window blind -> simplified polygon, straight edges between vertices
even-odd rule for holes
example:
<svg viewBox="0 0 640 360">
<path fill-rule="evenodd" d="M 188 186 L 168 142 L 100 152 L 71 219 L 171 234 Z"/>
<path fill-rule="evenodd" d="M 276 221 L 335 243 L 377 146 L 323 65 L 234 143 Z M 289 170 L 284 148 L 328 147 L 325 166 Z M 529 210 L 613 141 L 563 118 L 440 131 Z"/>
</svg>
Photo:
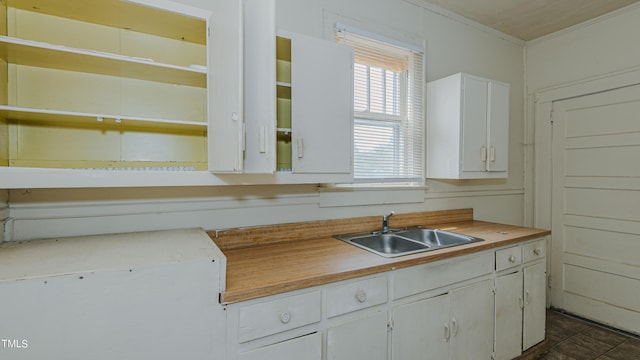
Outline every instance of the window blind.
<svg viewBox="0 0 640 360">
<path fill-rule="evenodd" d="M 354 51 L 354 182 L 378 183 L 423 182 L 423 53 L 418 51 L 357 33 L 340 27 L 336 34 L 336 41 L 353 47 Z"/>
</svg>

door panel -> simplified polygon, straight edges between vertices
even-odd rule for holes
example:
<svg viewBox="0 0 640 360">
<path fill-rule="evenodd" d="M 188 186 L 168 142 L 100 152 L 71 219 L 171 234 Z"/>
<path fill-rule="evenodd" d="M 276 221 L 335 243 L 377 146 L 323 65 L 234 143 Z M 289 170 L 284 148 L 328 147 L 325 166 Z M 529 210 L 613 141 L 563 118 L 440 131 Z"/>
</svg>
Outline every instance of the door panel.
<svg viewBox="0 0 640 360">
<path fill-rule="evenodd" d="M 463 111 L 462 130 L 462 171 L 486 171 L 486 162 L 482 160 L 482 147 L 486 148 L 487 132 L 487 111 L 488 89 L 488 81 L 471 77 L 463 77 L 463 103 L 462 107 Z"/>
<path fill-rule="evenodd" d="M 392 359 L 397 360 L 428 359 L 448 359 L 449 342 L 451 334 L 449 320 L 449 296 L 447 294 L 412 303 L 395 308 L 393 313 L 394 327 L 392 334 Z"/>
<path fill-rule="evenodd" d="M 489 82 L 489 117 L 488 122 L 489 154 L 487 162 L 487 169 L 490 171 L 508 171 L 508 159 L 509 119 L 509 86 L 505 84 Z"/>
<path fill-rule="evenodd" d="M 369 360 L 383 360 L 387 359 L 388 352 L 387 343 L 387 324 L 388 320 L 386 311 L 380 311 L 327 329 L 327 359 L 338 360 L 366 359 Z"/>
<path fill-rule="evenodd" d="M 546 301 L 546 264 L 543 262 L 524 268 L 524 300 L 523 335 L 523 351 L 545 339 L 545 323 Z"/>
<path fill-rule="evenodd" d="M 492 291 L 493 280 L 486 280 L 451 291 L 450 295 L 451 317 L 451 350 L 450 359 L 454 360 L 483 359 L 491 359 L 493 347 L 493 331 L 489 330 L 494 328 L 494 297 Z"/>
<path fill-rule="evenodd" d="M 292 116 L 293 173 L 351 173 L 353 145 L 352 93 L 353 83 L 353 53 L 350 47 L 311 37 L 295 34 L 292 38 L 291 52 Z"/>
<path fill-rule="evenodd" d="M 637 164 L 640 153 L 640 84 L 553 103 L 553 152 L 552 221 L 553 245 L 552 258 L 552 305 L 582 316 L 640 334 L 640 323 L 629 322 L 628 318 L 640 316 L 640 309 L 625 307 L 625 299 L 637 298 L 637 290 L 640 285 L 640 258 L 629 255 L 638 249 L 640 242 L 640 213 L 637 205 L 640 200 L 640 168 Z M 595 278 L 606 279 L 606 286 L 593 286 Z"/>
<path fill-rule="evenodd" d="M 523 294 L 523 274 L 519 271 L 514 273 L 496 277 L 496 284 L 495 309 L 495 347 L 496 351 L 495 360 L 511 359 L 521 354 L 522 331 L 522 307 L 524 303 Z"/>
</svg>

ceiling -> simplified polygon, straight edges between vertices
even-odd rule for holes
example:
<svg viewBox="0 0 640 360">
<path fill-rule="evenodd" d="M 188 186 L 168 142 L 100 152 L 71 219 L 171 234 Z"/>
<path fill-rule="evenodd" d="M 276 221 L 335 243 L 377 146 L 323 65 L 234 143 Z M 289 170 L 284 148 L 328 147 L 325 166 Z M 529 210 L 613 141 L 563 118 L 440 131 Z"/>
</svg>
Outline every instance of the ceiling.
<svg viewBox="0 0 640 360">
<path fill-rule="evenodd" d="M 640 0 L 425 0 L 448 10 L 525 41 L 531 40 L 599 16 L 637 2 Z"/>
</svg>

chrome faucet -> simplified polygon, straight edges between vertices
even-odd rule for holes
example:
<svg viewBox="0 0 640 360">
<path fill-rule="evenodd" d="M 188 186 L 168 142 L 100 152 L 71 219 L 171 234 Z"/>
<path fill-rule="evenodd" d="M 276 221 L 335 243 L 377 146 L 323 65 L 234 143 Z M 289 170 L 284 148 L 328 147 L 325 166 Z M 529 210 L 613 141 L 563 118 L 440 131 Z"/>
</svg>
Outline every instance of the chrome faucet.
<svg viewBox="0 0 640 360">
<path fill-rule="evenodd" d="M 392 211 L 387 215 L 383 216 L 382 227 L 381 233 L 384 234 L 388 233 L 390 232 L 389 225 L 389 218 L 396 213 L 393 211 Z"/>
</svg>

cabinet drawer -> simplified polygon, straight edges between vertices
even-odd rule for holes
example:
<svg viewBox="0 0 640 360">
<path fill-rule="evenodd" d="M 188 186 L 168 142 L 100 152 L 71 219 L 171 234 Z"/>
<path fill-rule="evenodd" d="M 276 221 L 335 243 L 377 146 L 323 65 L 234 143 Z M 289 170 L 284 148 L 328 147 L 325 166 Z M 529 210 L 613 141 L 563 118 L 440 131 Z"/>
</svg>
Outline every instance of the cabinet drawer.
<svg viewBox="0 0 640 360">
<path fill-rule="evenodd" d="M 522 264 L 522 253 L 521 246 L 519 245 L 495 251 L 495 257 L 496 271 L 504 270 L 509 268 L 515 266 Z"/>
<path fill-rule="evenodd" d="M 238 338 L 240 343 L 269 335 L 292 329 L 314 323 L 319 322 L 321 318 L 321 294 L 318 290 L 309 293 L 291 296 L 275 300 L 242 307 L 239 311 L 239 331 Z"/>
<path fill-rule="evenodd" d="M 410 268 L 399 270 L 394 273 L 394 299 L 397 299 L 470 279 L 493 272 L 493 253 L 487 251 L 486 253 L 474 254 L 412 267 Z"/>
<path fill-rule="evenodd" d="M 327 289 L 327 316 L 331 317 L 370 307 L 384 303 L 388 300 L 387 281 L 387 276 L 379 277 L 358 281 L 332 287 Z"/>
<path fill-rule="evenodd" d="M 544 258 L 546 255 L 546 239 L 541 239 L 536 241 L 525 244 L 522 246 L 523 262 L 527 262 L 535 260 Z"/>
</svg>

